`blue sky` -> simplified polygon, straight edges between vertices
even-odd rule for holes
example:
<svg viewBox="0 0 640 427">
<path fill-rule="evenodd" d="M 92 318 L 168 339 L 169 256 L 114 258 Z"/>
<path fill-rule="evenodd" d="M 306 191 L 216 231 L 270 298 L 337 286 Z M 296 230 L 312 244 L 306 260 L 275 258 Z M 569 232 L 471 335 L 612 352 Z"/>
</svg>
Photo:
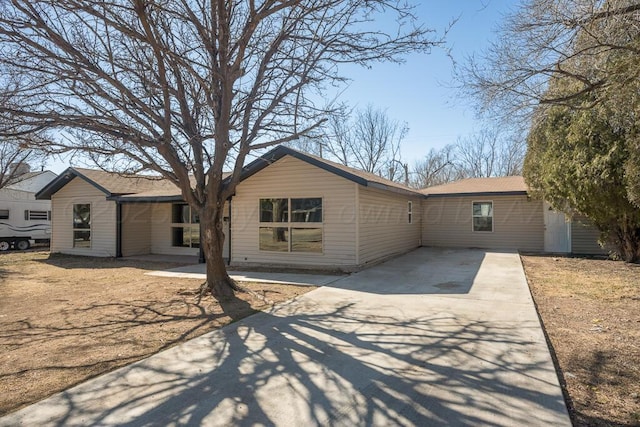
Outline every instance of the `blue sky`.
<svg viewBox="0 0 640 427">
<path fill-rule="evenodd" d="M 403 160 L 410 164 L 422 157 L 432 148 L 439 148 L 455 142 L 460 137 L 474 133 L 482 128 L 482 122 L 477 119 L 472 103 L 461 98 L 452 81 L 453 62 L 442 49 L 435 48 L 430 55 L 411 55 L 404 64 L 377 64 L 372 69 L 354 68 L 348 74 L 353 80 L 344 94 L 344 99 L 353 105 L 363 107 L 370 103 L 376 107 L 384 108 L 391 119 L 408 122 L 409 132 L 402 145 Z M 451 0 L 447 1 L 429 0 L 417 6 L 416 12 L 425 25 L 441 33 L 452 19 L 459 18 L 447 36 L 447 47 L 451 49 L 453 59 L 460 62 L 473 53 L 479 53 L 488 46 L 502 17 L 517 5 L 517 0 Z"/>
<path fill-rule="evenodd" d="M 375 107 L 385 109 L 390 118 L 408 123 L 409 131 L 402 145 L 403 160 L 411 164 L 422 157 L 432 148 L 439 148 L 455 142 L 461 137 L 482 129 L 482 122 L 476 119 L 472 103 L 461 99 L 452 81 L 452 62 L 443 49 L 434 48 L 429 55 L 410 55 L 404 64 L 376 64 L 370 69 L 352 66 L 344 70 L 345 74 L 353 80 L 342 95 L 342 100 L 356 107 L 364 107 L 370 103 Z M 446 43 L 455 61 L 461 61 L 467 56 L 476 53 L 487 47 L 503 15 L 517 5 L 517 0 L 429 0 L 418 3 L 415 11 L 422 23 L 441 34 L 454 18 L 459 18 L 447 36 Z M 69 165 L 68 161 L 54 159 L 45 167 L 59 174 Z"/>
</svg>

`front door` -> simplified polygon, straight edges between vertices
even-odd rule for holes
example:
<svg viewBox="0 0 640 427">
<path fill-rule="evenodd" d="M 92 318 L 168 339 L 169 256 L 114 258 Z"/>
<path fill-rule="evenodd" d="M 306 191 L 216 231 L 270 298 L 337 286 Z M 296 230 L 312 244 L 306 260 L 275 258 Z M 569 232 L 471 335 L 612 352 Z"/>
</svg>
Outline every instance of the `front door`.
<svg viewBox="0 0 640 427">
<path fill-rule="evenodd" d="M 570 223 L 567 219 L 565 214 L 554 210 L 550 205 L 545 202 L 543 205 L 544 213 L 545 230 L 544 243 L 544 248 L 545 252 L 556 253 L 566 253 L 570 252 Z"/>
</svg>

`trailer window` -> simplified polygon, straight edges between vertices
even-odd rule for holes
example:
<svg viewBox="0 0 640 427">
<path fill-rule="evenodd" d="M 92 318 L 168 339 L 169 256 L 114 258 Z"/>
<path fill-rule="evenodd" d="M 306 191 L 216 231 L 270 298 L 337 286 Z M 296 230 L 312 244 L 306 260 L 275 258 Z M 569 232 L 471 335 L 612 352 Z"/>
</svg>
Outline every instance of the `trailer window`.
<svg viewBox="0 0 640 427">
<path fill-rule="evenodd" d="M 0 219 L 9 219 L 9 210 L 7 209 L 0 209 Z"/>
<path fill-rule="evenodd" d="M 50 211 L 40 211 L 26 210 L 25 213 L 25 220 L 36 221 L 34 220 L 41 221 L 49 221 L 50 219 Z"/>
</svg>

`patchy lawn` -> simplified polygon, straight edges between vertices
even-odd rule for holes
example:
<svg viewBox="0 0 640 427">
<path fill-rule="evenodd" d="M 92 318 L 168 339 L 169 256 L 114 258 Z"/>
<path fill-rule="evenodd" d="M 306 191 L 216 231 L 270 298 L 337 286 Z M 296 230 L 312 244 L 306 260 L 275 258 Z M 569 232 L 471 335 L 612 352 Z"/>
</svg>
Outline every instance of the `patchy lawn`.
<svg viewBox="0 0 640 427">
<path fill-rule="evenodd" d="M 554 349 L 561 372 L 561 382 L 570 399 L 569 408 L 575 426 L 640 426 L 640 266 L 605 260 L 532 256 L 522 256 L 523 262 L 531 290 L 546 331 Z"/>
<path fill-rule="evenodd" d="M 47 252 L 11 252 L 0 254 L 0 379 L 0 414 L 4 414 L 41 399 L 90 378 L 130 363 L 231 322 L 230 314 L 236 319 L 268 307 L 264 302 L 247 294 L 238 295 L 245 302 L 226 308 L 226 314 L 209 295 L 197 304 L 197 293 L 201 280 L 156 277 L 143 275 L 146 271 L 178 266 L 160 263 L 51 255 Z M 288 300 L 313 289 L 312 287 L 251 283 L 245 286 L 275 302 Z"/>
</svg>

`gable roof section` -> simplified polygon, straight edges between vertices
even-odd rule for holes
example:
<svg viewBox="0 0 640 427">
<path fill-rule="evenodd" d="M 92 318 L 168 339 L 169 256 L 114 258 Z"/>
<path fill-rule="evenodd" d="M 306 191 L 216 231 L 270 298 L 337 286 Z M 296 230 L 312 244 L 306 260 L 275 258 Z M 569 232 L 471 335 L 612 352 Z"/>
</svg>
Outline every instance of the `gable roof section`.
<svg viewBox="0 0 640 427">
<path fill-rule="evenodd" d="M 152 191 L 160 193 L 164 195 L 180 197 L 180 191 L 174 184 L 165 179 L 158 177 L 151 177 L 139 175 L 124 175 L 97 170 L 70 167 L 54 179 L 35 195 L 37 199 L 51 199 L 51 196 L 60 190 L 73 179 L 80 178 L 100 191 L 108 198 L 114 198 L 125 195 Z"/>
<path fill-rule="evenodd" d="M 180 189 L 168 180 L 156 177 L 146 177 L 139 175 L 124 175 L 97 170 L 70 167 L 48 184 L 35 197 L 39 199 L 50 199 L 52 195 L 59 191 L 73 179 L 80 178 L 105 194 L 105 198 L 122 202 L 183 201 Z M 412 196 L 423 196 L 418 191 L 379 176 L 349 167 L 283 146 L 278 146 L 255 160 L 243 168 L 240 180 L 245 180 L 261 170 L 287 155 L 298 159 L 361 185 Z"/>
<path fill-rule="evenodd" d="M 420 190 L 420 192 L 428 197 L 444 197 L 467 196 L 515 195 L 528 195 L 528 188 L 522 176 L 509 176 L 507 177 L 474 178 L 464 179 L 449 183 Z"/>
<path fill-rule="evenodd" d="M 376 188 L 397 193 L 414 196 L 422 196 L 419 192 L 403 185 L 376 175 L 346 166 L 309 154 L 300 152 L 285 146 L 278 146 L 255 160 L 243 168 L 241 177 L 241 181 L 247 179 L 268 166 L 286 156 L 290 156 L 310 164 L 326 171 L 366 187 Z"/>
</svg>

